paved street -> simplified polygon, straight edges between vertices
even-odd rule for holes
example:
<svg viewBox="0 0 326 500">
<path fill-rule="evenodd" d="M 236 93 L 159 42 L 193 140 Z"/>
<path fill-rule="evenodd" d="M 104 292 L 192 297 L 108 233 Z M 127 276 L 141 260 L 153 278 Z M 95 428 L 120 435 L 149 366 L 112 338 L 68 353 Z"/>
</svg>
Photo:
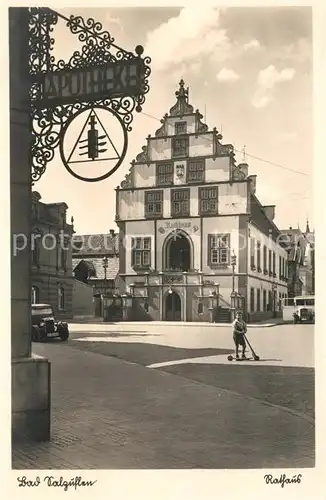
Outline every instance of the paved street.
<svg viewBox="0 0 326 500">
<path fill-rule="evenodd" d="M 24 445 L 13 450 L 13 468 L 87 468 L 219 468 L 314 467 L 314 329 L 312 325 L 261 327 L 249 328 L 248 337 L 262 361 L 228 362 L 227 355 L 233 352 L 232 336 L 229 325 L 224 327 L 143 323 L 115 324 L 71 324 L 71 337 L 67 343 L 53 341 L 46 344 L 33 344 L 33 352 L 50 358 L 52 365 L 52 438 L 50 443 Z"/>
</svg>

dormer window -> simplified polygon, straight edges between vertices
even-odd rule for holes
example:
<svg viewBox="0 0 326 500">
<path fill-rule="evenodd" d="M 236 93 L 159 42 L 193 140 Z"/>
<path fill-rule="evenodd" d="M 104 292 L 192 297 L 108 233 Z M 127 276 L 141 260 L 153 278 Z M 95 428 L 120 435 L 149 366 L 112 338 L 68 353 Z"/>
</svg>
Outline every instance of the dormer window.
<svg viewBox="0 0 326 500">
<path fill-rule="evenodd" d="M 187 132 L 187 122 L 183 121 L 181 122 L 176 122 L 175 125 L 175 135 L 186 134 Z"/>
</svg>

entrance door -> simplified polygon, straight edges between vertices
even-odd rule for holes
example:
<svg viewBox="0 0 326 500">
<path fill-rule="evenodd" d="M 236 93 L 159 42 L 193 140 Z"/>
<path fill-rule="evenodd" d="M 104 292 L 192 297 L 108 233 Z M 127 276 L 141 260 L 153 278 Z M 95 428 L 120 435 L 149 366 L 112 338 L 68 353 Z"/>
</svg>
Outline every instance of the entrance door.
<svg viewBox="0 0 326 500">
<path fill-rule="evenodd" d="M 181 321 L 181 301 L 180 297 L 176 292 L 172 291 L 172 293 L 168 293 L 166 297 L 165 304 L 165 320 L 168 321 Z"/>
</svg>

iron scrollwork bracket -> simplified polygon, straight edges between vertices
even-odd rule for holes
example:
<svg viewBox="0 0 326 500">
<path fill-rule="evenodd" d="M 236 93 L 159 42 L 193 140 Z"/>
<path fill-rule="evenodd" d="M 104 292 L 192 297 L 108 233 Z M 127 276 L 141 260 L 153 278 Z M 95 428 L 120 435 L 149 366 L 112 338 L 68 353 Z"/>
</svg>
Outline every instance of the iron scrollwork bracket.
<svg viewBox="0 0 326 500">
<path fill-rule="evenodd" d="M 47 163 L 54 158 L 55 151 L 62 138 L 64 126 L 71 117 L 82 110 L 88 108 L 90 104 L 102 106 L 112 110 L 121 116 L 123 124 L 127 132 L 131 131 L 131 124 L 133 120 L 133 111 L 140 112 L 145 101 L 145 95 L 149 90 L 148 78 L 151 72 L 149 65 L 151 61 L 150 57 L 141 58 L 143 47 L 137 46 L 135 50 L 136 54 L 127 51 L 115 45 L 114 39 L 108 32 L 103 30 L 101 23 L 90 18 L 85 21 L 81 16 L 71 15 L 69 19 L 47 8 L 29 8 L 29 69 L 31 81 L 30 90 L 30 105 L 32 140 L 31 150 L 32 184 L 38 181 L 46 170 Z M 135 95 L 126 95 L 115 97 L 80 98 L 69 104 L 51 103 L 40 105 L 42 101 L 42 78 L 46 74 L 72 70 L 81 68 L 104 67 L 109 63 L 128 61 L 142 61 L 143 66 L 143 78 L 140 92 Z M 75 51 L 68 62 L 62 60 L 56 61 L 51 53 L 54 43 L 53 30 L 58 21 L 58 17 L 65 19 L 66 23 L 72 34 L 76 35 L 83 45 L 80 51 Z"/>
</svg>

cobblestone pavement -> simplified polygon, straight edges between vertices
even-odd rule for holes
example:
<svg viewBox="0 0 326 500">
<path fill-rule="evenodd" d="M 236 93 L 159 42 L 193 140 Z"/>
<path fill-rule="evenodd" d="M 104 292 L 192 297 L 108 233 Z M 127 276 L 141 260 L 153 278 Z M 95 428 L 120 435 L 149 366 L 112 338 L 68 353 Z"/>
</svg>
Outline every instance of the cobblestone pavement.
<svg viewBox="0 0 326 500">
<path fill-rule="evenodd" d="M 285 330 L 281 327 L 268 328 L 268 336 L 256 329 L 254 342 L 267 353 L 279 341 L 278 356 L 290 365 L 288 344 L 292 344 L 294 334 L 298 334 L 291 350 L 306 347 L 306 363 L 290 372 L 287 367 L 279 367 L 277 373 L 268 371 L 276 367 L 217 363 L 216 359 L 225 357 L 232 347 L 226 335 L 200 338 L 185 329 L 176 331 L 174 344 L 156 328 L 150 335 L 139 328 L 135 331 L 125 324 L 125 331 L 114 332 L 110 327 L 110 334 L 74 333 L 68 343 L 53 342 L 33 345 L 33 351 L 50 359 L 52 366 L 52 438 L 49 443 L 16 445 L 13 451 L 13 469 L 106 469 L 237 468 L 314 467 L 314 430 L 313 413 L 311 353 L 313 349 L 313 330 Z M 77 340 L 89 335 L 96 336 L 103 341 L 94 342 Z M 190 363 L 192 358 L 201 358 L 205 360 L 215 359 L 215 363 Z M 167 365 L 158 369 L 150 369 L 146 365 L 162 362 Z M 307 407 L 291 403 L 299 398 L 309 401 Z M 295 371 L 304 368 L 310 370 L 310 378 Z M 265 376 L 251 374 L 258 368 L 265 369 Z M 189 360 L 185 363 L 170 365 L 171 360 Z M 290 336 L 285 343 L 280 340 L 286 335 Z M 104 335 L 111 339 L 103 342 Z"/>
</svg>

